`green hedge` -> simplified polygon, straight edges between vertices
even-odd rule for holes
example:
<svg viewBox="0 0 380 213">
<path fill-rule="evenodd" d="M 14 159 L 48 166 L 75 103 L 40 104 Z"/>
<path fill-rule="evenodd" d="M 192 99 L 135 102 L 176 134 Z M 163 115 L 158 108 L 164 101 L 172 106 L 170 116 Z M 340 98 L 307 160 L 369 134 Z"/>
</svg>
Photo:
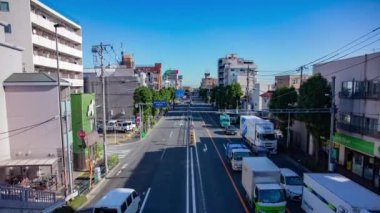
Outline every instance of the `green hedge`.
<svg viewBox="0 0 380 213">
<path fill-rule="evenodd" d="M 118 164 L 119 160 L 117 155 L 115 154 L 111 154 L 108 159 L 108 163 L 109 169 L 111 169 Z"/>
</svg>

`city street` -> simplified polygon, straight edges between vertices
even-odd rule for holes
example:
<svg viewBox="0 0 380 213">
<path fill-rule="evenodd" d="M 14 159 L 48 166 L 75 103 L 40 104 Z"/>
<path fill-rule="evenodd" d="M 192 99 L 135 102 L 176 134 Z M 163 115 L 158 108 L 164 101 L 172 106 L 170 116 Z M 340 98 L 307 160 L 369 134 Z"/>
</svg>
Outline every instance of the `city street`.
<svg viewBox="0 0 380 213">
<path fill-rule="evenodd" d="M 193 102 L 191 106 L 185 105 L 179 105 L 160 120 L 144 140 L 134 143 L 109 146 L 110 153 L 117 153 L 120 158 L 120 164 L 108 176 L 89 196 L 91 200 L 80 212 L 90 212 L 95 203 L 112 188 L 123 187 L 136 189 L 142 196 L 143 201 L 142 208 L 143 212 L 249 212 L 253 210 L 246 200 L 244 191 L 241 184 L 241 172 L 232 171 L 224 156 L 226 143 L 241 141 L 240 136 L 225 136 L 222 130 L 217 123 L 217 114 L 213 112 L 212 107 L 201 102 Z M 284 155 L 277 155 L 270 158 L 280 167 L 287 167 L 299 173 L 303 171 L 294 162 Z M 196 143 L 192 146 L 188 146 L 188 125 L 193 125 Z M 288 207 L 289 212 L 301 212 L 299 203 L 289 202 Z"/>
</svg>

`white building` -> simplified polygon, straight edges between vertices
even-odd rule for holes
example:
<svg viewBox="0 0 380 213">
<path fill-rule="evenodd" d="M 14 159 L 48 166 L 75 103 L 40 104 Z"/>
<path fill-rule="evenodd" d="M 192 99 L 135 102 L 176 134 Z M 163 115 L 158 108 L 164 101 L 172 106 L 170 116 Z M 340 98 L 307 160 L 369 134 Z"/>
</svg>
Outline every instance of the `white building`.
<svg viewBox="0 0 380 213">
<path fill-rule="evenodd" d="M 8 26 L 8 23 L 0 21 L 0 80 L 1 84 L 0 91 L 0 132 L 5 134 L 0 134 L 0 161 L 10 158 L 10 149 L 9 140 L 10 134 L 6 133 L 9 131 L 8 127 L 7 112 L 6 107 L 4 87 L 3 88 L 2 82 L 7 78 L 14 72 L 21 72 L 22 68 L 22 51 L 23 49 L 7 42 L 5 35 L 5 27 Z"/>
<path fill-rule="evenodd" d="M 268 100 L 268 95 L 264 95 L 263 97 L 263 94 L 273 90 L 273 86 L 272 84 L 262 83 L 255 83 L 255 87 L 251 92 L 250 103 L 253 107 L 254 111 L 256 111 L 267 110 L 268 108 L 269 101 Z"/>
<path fill-rule="evenodd" d="M 55 24 L 63 25 L 57 29 L 58 35 L 59 62 L 61 73 L 61 78 L 69 82 L 73 93 L 81 92 L 83 87 L 82 44 L 81 26 L 68 19 L 52 9 L 37 0 L 2 0 L 0 10 L 0 19 L 8 23 L 5 36 L 8 41 L 24 48 L 23 55 L 23 66 L 22 71 L 27 72 L 42 72 L 56 77 L 56 69 L 57 65 L 56 60 Z"/>
<path fill-rule="evenodd" d="M 362 184 L 368 186 L 378 193 L 380 193 L 380 52 L 370 54 L 334 61 L 322 64 L 317 64 L 313 66 L 313 73 L 319 73 L 329 81 L 331 82 L 332 76 L 336 76 L 335 85 L 337 116 L 336 129 L 337 131 L 334 136 L 334 156 L 339 165 L 338 169 L 350 177 L 354 176 Z"/>
</svg>

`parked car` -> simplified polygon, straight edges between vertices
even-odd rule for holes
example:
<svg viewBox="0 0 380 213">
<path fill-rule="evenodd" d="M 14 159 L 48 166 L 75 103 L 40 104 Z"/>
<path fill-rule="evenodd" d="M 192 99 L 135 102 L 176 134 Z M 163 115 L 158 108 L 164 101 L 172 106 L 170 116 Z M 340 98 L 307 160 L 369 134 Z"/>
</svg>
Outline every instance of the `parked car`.
<svg viewBox="0 0 380 213">
<path fill-rule="evenodd" d="M 140 212 L 141 204 L 141 199 L 137 192 L 133 189 L 127 188 L 115 188 L 110 191 L 97 202 L 94 207 L 93 212 L 94 213 L 106 213 L 110 212 L 115 213 L 136 213 Z"/>
<path fill-rule="evenodd" d="M 227 126 L 225 128 L 225 134 L 228 135 L 236 135 L 237 133 L 237 128 L 235 126 L 231 125 Z"/>
<path fill-rule="evenodd" d="M 116 126 L 116 130 L 118 131 L 125 132 L 131 131 L 137 126 L 131 121 L 124 121 L 122 122 L 118 122 Z"/>
<path fill-rule="evenodd" d="M 109 120 L 107 123 L 107 127 L 106 125 L 107 131 L 115 131 L 116 129 L 116 128 L 118 121 L 116 120 Z"/>
<path fill-rule="evenodd" d="M 285 168 L 281 168 L 281 184 L 284 188 L 286 192 L 286 197 L 291 200 L 297 201 L 301 201 L 302 195 L 303 182 L 301 177 L 293 171 L 291 169 Z"/>
</svg>

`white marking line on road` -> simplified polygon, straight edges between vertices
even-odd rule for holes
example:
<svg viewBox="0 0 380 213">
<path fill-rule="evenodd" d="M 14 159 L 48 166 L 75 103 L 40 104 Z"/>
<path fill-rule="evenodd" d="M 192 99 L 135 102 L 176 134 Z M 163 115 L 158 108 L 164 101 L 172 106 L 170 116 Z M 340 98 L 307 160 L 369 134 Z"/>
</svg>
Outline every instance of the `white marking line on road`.
<svg viewBox="0 0 380 213">
<path fill-rule="evenodd" d="M 207 152 L 208 148 L 207 150 L 207 144 L 204 144 L 203 152 Z"/>
<path fill-rule="evenodd" d="M 116 176 L 120 175 L 122 171 L 120 170 L 119 170 L 116 175 Z"/>
<path fill-rule="evenodd" d="M 187 148 L 186 149 L 187 160 L 186 161 L 186 213 L 189 213 L 189 146 L 187 142 L 187 137 L 185 137 L 185 143 Z M 187 132 L 185 129 L 185 134 L 186 136 Z"/>
<path fill-rule="evenodd" d="M 173 133 L 172 129 L 169 136 L 171 138 L 173 134 Z"/>
<path fill-rule="evenodd" d="M 125 164 L 121 167 L 121 170 L 123 170 L 129 165 L 127 163 Z"/>
<path fill-rule="evenodd" d="M 191 160 L 191 171 L 192 187 L 192 201 L 193 213 L 196 213 L 196 206 L 195 189 L 195 183 L 194 172 L 194 168 L 193 163 L 194 165 L 193 158 L 193 149 L 191 149 L 191 156 L 190 154 Z"/>
<path fill-rule="evenodd" d="M 166 150 L 166 147 L 162 153 L 160 160 L 162 160 L 165 154 Z"/>
<path fill-rule="evenodd" d="M 203 182 L 201 173 L 200 164 L 197 148 L 197 144 L 195 142 L 195 151 L 197 164 L 198 170 L 199 179 L 200 183 L 201 192 L 203 208 L 203 212 L 206 213 L 207 213 L 206 203 L 205 198 L 203 186 Z M 207 145 L 205 144 L 206 152 L 207 150 Z"/>
<path fill-rule="evenodd" d="M 143 212 L 145 205 L 149 195 L 151 188 L 148 188 L 147 192 L 144 198 L 144 200 L 141 207 L 140 212 L 141 213 Z"/>
<path fill-rule="evenodd" d="M 226 146 L 223 142 L 223 146 L 226 151 Z"/>
</svg>

